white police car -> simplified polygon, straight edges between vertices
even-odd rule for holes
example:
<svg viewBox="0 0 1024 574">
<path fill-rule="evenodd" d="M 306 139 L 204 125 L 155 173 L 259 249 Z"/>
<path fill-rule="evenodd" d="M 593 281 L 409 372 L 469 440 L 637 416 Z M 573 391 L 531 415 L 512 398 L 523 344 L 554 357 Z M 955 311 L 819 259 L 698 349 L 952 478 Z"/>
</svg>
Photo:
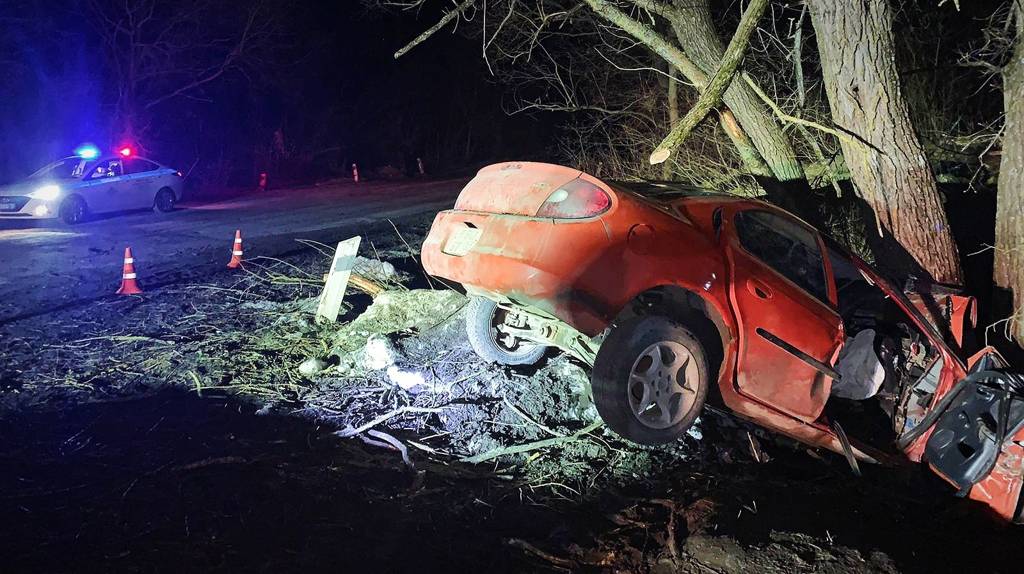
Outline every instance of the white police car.
<svg viewBox="0 0 1024 574">
<path fill-rule="evenodd" d="M 102 157 L 92 149 L 57 161 L 41 169 L 22 181 L 0 187 L 0 219 L 39 219 L 59 217 L 69 224 L 80 223 L 90 214 L 148 208 L 161 212 L 171 211 L 183 192 L 183 178 L 180 172 L 147 159 L 135 156 L 130 148 L 123 148 L 116 154 Z"/>
</svg>

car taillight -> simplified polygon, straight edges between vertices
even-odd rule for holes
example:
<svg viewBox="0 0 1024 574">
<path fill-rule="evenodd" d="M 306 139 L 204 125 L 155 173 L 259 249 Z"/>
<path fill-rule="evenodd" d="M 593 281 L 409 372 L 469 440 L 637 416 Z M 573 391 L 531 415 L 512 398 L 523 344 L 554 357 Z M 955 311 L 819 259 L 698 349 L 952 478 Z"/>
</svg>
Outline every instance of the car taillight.
<svg viewBox="0 0 1024 574">
<path fill-rule="evenodd" d="M 538 210 L 537 217 L 568 219 L 576 219 L 592 217 L 607 211 L 611 205 L 611 198 L 606 192 L 597 186 L 582 179 L 577 178 L 568 183 L 561 186 L 552 193 L 548 197 Z"/>
</svg>

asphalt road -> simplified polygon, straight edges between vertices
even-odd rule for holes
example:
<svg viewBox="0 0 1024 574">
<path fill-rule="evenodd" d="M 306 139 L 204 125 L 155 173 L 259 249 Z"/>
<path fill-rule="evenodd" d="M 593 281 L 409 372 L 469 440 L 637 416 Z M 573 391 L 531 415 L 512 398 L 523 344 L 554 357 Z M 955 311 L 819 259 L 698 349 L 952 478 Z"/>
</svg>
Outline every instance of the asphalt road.
<svg viewBox="0 0 1024 574">
<path fill-rule="evenodd" d="M 124 247 L 132 247 L 136 270 L 145 289 L 186 281 L 201 281 L 204 275 L 225 272 L 236 228 L 242 231 L 245 257 L 278 256 L 302 247 L 295 239 L 309 239 L 330 244 L 359 233 L 360 227 L 386 219 L 396 219 L 450 208 L 466 180 L 422 182 L 346 184 L 255 192 L 229 200 L 207 203 L 186 203 L 173 213 L 164 214 L 147 211 L 106 216 L 73 227 L 56 222 L 39 223 L 0 221 L 0 324 L 113 295 L 119 285 Z"/>
</svg>

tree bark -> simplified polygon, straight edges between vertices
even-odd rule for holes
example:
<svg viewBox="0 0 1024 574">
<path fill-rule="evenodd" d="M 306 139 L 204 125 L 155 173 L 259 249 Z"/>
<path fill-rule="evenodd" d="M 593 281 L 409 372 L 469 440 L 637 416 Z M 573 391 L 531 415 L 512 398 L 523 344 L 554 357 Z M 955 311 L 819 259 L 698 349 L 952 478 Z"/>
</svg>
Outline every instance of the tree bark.
<svg viewBox="0 0 1024 574">
<path fill-rule="evenodd" d="M 804 178 L 804 173 L 789 139 L 772 117 L 770 112 L 745 82 L 736 81 L 729 86 L 723 97 L 723 102 L 732 112 L 775 177 L 781 181 L 786 181 Z M 709 0 L 676 0 L 676 10 L 668 16 L 676 36 L 685 53 L 707 74 L 711 74 L 718 68 L 724 53 L 724 48 L 711 16 Z"/>
<path fill-rule="evenodd" d="M 996 284 L 1012 291 L 1014 312 L 1008 331 L 1018 344 L 1024 346 L 1024 8 L 1020 2 L 1016 2 L 1013 16 L 1016 20 L 1017 37 L 1012 55 L 1003 72 L 1003 84 L 1005 117 L 997 196 L 996 233 L 996 244 L 994 278 Z"/>
<path fill-rule="evenodd" d="M 859 145 L 848 138 L 840 138 L 842 151 L 858 193 L 875 212 L 879 232 L 887 232 L 905 251 L 903 264 L 914 264 L 935 281 L 958 284 L 962 282 L 957 252 L 936 186 L 936 181 L 911 122 L 907 105 L 901 92 L 895 57 L 890 0 L 807 0 L 815 29 L 825 85 L 834 123 L 841 129 L 849 132 L 866 145 Z M 885 259 L 893 262 L 895 254 L 885 254 Z"/>
</svg>

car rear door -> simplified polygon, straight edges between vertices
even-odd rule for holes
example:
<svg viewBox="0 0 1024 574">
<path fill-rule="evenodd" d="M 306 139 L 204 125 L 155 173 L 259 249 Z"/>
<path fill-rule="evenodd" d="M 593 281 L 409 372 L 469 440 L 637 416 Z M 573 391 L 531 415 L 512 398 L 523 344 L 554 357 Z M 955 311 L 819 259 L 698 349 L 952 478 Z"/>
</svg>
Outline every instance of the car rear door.
<svg viewBox="0 0 1024 574">
<path fill-rule="evenodd" d="M 125 189 L 126 195 L 125 199 L 130 208 L 143 208 L 152 207 L 158 187 L 156 179 L 158 165 L 142 158 L 130 158 L 125 161 L 125 168 L 126 178 L 129 184 Z"/>
<path fill-rule="evenodd" d="M 726 214 L 727 240 L 726 247 L 731 273 L 730 296 L 739 328 L 739 339 L 736 382 L 740 393 L 803 421 L 810 422 L 818 418 L 828 400 L 833 379 L 839 377 L 831 367 L 843 340 L 842 322 L 834 307 L 835 292 L 825 258 L 822 241 L 816 232 L 789 215 L 765 208 L 737 209 Z"/>
<path fill-rule="evenodd" d="M 930 469 L 957 489 L 959 496 L 968 497 L 986 505 L 1006 520 L 1021 520 L 1021 491 L 1024 484 L 1024 375 L 1007 370 L 1005 361 L 989 347 L 972 358 L 969 374 L 941 396 L 934 399 L 934 404 L 920 424 L 900 437 L 900 446 L 906 449 L 918 447 L 916 440 L 925 441 L 923 459 Z"/>
</svg>

